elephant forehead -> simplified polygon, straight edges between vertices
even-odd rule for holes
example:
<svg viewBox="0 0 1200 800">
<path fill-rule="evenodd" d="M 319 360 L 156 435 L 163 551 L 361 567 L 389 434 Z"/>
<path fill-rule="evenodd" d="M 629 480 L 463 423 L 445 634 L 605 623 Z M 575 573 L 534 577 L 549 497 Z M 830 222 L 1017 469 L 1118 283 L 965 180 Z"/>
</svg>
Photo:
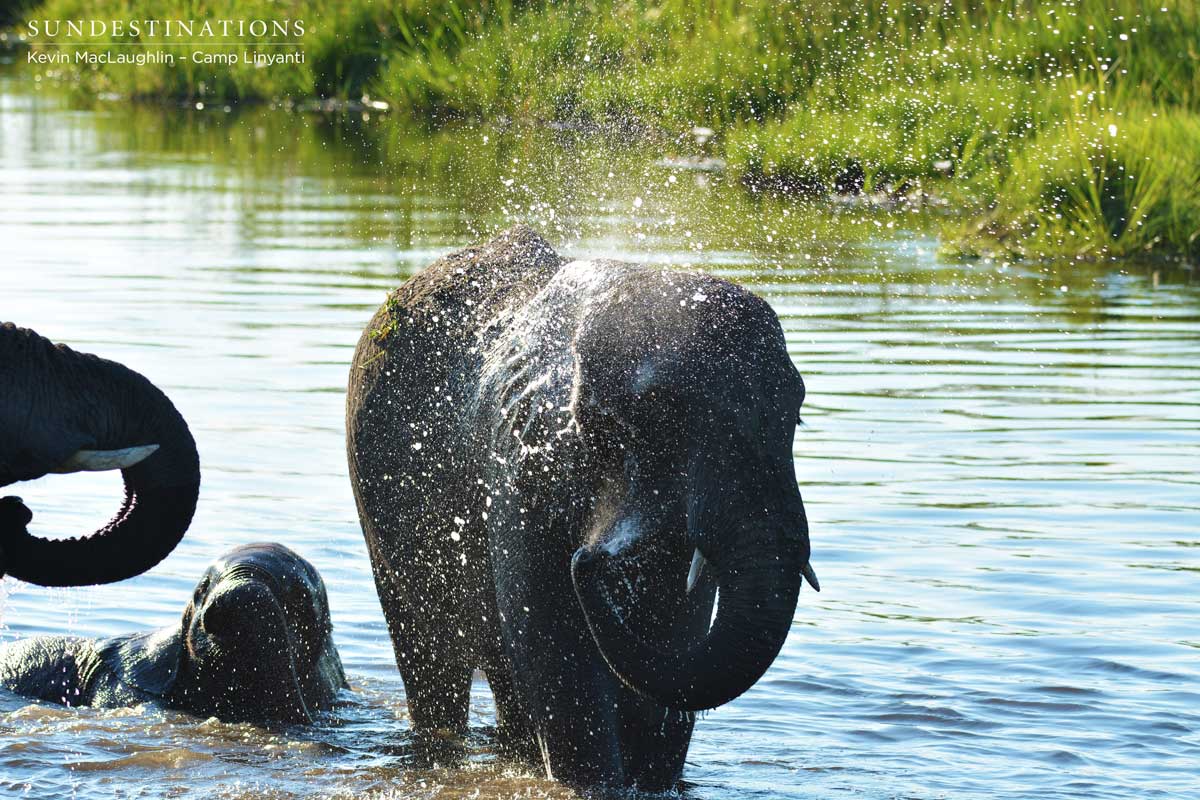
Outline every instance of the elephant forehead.
<svg viewBox="0 0 1200 800">
<path fill-rule="evenodd" d="M 275 571 L 300 568 L 303 572 L 311 568 L 307 561 L 284 545 L 272 543 L 254 543 L 237 547 L 222 555 L 216 563 L 231 566 L 240 563 L 252 564 Z"/>
<path fill-rule="evenodd" d="M 220 580 L 239 577 L 264 579 L 277 592 L 290 594 L 300 589 L 310 596 L 310 600 L 316 607 L 323 607 L 325 603 L 323 584 L 318 573 L 310 563 L 286 547 L 275 543 L 266 543 L 241 546 L 222 556 L 212 567 Z"/>
</svg>

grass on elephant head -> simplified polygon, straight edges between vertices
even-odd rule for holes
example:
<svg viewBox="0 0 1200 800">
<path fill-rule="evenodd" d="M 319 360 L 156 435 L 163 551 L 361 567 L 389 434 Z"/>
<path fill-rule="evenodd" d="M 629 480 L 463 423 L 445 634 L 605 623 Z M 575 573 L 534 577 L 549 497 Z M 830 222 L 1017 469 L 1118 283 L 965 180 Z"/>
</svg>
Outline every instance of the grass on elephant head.
<svg viewBox="0 0 1200 800">
<path fill-rule="evenodd" d="M 321 96 L 382 98 L 397 114 L 428 120 L 467 118 L 617 123 L 681 134 L 698 125 L 718 131 L 713 146 L 748 185 L 808 196 L 844 191 L 901 195 L 935 193 L 959 211 L 945 225 L 946 236 L 963 254 L 995 250 L 1026 255 L 1108 256 L 1150 252 L 1200 258 L 1200 147 L 1200 5 L 1190 0 L 947 0 L 820 0 L 799 5 L 757 0 L 692 0 L 569 2 L 370 0 L 192 0 L 183 6 L 163 0 L 116 0 L 107 9 L 112 17 L 304 18 L 306 63 L 288 68 L 210 65 L 74 68 L 70 78 L 93 92 L 115 92 L 124 96 L 219 101 Z M 90 6 L 82 0 L 47 0 L 39 16 L 58 19 L 87 16 Z"/>
</svg>

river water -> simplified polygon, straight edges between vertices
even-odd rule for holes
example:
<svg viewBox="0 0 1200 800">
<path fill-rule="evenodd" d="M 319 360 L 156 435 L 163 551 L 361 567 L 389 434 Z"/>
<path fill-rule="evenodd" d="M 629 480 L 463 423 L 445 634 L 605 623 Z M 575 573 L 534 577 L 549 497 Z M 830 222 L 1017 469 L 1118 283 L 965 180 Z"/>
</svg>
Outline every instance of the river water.
<svg viewBox="0 0 1200 800">
<path fill-rule="evenodd" d="M 809 395 L 794 449 L 823 593 L 803 592 L 791 636 L 775 665 L 752 691 L 699 721 L 688 762 L 686 796 L 697 798 L 1200 798 L 1200 286 L 1183 270 L 1124 265 L 960 263 L 939 260 L 928 215 L 883 214 L 847 207 L 806 208 L 753 197 L 716 175 L 668 168 L 655 160 L 689 143 L 625 144 L 577 132 L 474 127 L 432 133 L 358 118 L 326 119 L 270 110 L 73 108 L 28 80 L 0 79 L 0 316 L 142 371 L 170 394 L 198 438 L 205 482 L 195 523 L 175 554 L 148 574 L 115 586 L 52 591 L 5 580 L 0 591 L 0 641 L 53 632 L 99 637 L 175 623 L 206 562 L 234 544 L 278 539 L 313 561 L 329 586 L 337 642 L 354 689 L 345 707 L 313 729 L 268 731 L 144 707 L 117 711 L 52 708 L 0 692 L 0 794 L 27 797 L 569 797 L 552 783 L 495 764 L 487 733 L 493 710 L 483 683 L 476 683 L 471 765 L 466 769 L 416 768 L 411 757 L 404 700 L 354 512 L 343 449 L 343 391 L 353 343 L 385 292 L 440 254 L 521 220 L 536 224 L 564 253 L 693 265 L 750 285 L 777 308 Z M 119 502 L 118 475 L 64 476 L 13 487 L 35 511 L 38 530 L 78 533 L 102 524 Z"/>
</svg>

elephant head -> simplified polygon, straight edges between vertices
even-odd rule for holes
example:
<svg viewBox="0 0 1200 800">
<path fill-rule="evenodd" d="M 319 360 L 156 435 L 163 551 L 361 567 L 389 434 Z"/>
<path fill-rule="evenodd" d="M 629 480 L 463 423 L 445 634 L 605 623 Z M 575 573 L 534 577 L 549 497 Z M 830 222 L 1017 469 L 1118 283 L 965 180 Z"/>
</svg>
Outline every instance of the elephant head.
<svg viewBox="0 0 1200 800">
<path fill-rule="evenodd" d="M 0 573 L 46 586 L 69 586 L 107 583 L 139 575 L 165 558 L 180 541 L 192 519 L 198 496 L 200 477 L 197 449 L 186 423 L 167 397 L 144 377 L 122 365 L 51 343 L 33 332 L 7 323 L 0 325 L 0 486 L 62 472 L 122 469 L 126 500 L 115 517 L 96 533 L 80 538 L 49 540 L 30 535 L 24 528 L 32 517 L 16 497 L 0 501 Z"/>
<path fill-rule="evenodd" d="M 197 585 L 174 638 L 173 660 L 147 656 L 145 651 L 112 660 L 132 684 L 142 679 L 144 691 L 166 697 L 170 705 L 197 713 L 210 714 L 227 721 L 311 723 L 319 710 L 329 708 L 346 682 L 340 658 L 332 640 L 332 625 L 325 586 L 314 566 L 286 547 L 272 542 L 237 547 L 210 566 Z M 169 688 L 151 685 L 155 674 L 161 679 L 170 674 L 173 682 Z"/>
<path fill-rule="evenodd" d="M 647 285 L 624 288 L 622 296 L 599 304 L 582 325 L 574 344 L 576 374 L 571 408 L 591 462 L 590 471 L 608 476 L 596 492 L 585 542 L 571 560 L 572 580 L 594 641 L 612 671 L 629 687 L 669 708 L 693 712 L 725 704 L 755 684 L 776 657 L 791 626 L 803 575 L 818 588 L 809 560 L 808 525 L 795 477 L 791 445 L 804 395 L 804 384 L 789 358 L 780 324 L 767 303 L 738 287 L 707 277 L 646 271 L 638 279 Z M 712 618 L 713 601 L 719 591 L 718 611 Z"/>
</svg>

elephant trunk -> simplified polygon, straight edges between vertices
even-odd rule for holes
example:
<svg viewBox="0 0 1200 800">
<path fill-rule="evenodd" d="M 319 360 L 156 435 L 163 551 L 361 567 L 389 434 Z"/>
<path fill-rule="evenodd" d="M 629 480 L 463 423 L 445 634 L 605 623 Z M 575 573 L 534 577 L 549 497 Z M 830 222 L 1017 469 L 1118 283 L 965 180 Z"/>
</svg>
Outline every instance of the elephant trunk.
<svg viewBox="0 0 1200 800">
<path fill-rule="evenodd" d="M 20 531 L 2 543 L 6 573 L 18 579 L 45 586 L 77 586 L 101 584 L 124 580 L 142 573 L 159 563 L 174 549 L 189 526 L 197 502 L 199 481 L 187 485 L 139 489 L 134 480 L 125 474 L 125 500 L 119 512 L 108 524 L 89 536 L 52 541 Z"/>
<path fill-rule="evenodd" d="M 667 652 L 643 640 L 620 618 L 605 595 L 601 573 L 608 556 L 603 550 L 578 550 L 570 565 L 576 592 L 594 640 L 610 668 L 626 685 L 667 707 L 684 711 L 698 711 L 723 705 L 746 691 L 762 676 L 778 654 L 791 627 L 801 581 L 802 570 L 807 563 L 807 540 L 773 522 L 737 538 L 737 545 L 707 562 L 715 570 L 719 591 L 718 610 L 709 632 L 702 640 L 686 648 Z"/>
<path fill-rule="evenodd" d="M 78 452 L 57 471 L 98 468 L 78 462 L 77 456 L 85 455 L 84 462 L 101 463 L 106 452 L 119 454 L 111 466 L 122 466 L 126 498 L 118 513 L 108 524 L 86 537 L 51 540 L 31 535 L 20 525 L 0 525 L 3 571 L 19 579 L 46 586 L 76 586 L 114 582 L 138 575 L 156 565 L 174 549 L 190 525 L 197 501 L 200 481 L 197 447 L 187 425 L 166 395 L 141 375 L 119 364 L 57 347 L 47 361 L 55 371 L 74 373 L 87 388 L 88 411 L 78 414 L 77 425 L 93 439 L 98 450 Z"/>
<path fill-rule="evenodd" d="M 243 675 L 239 684 L 243 696 L 228 696 L 229 687 L 219 686 L 212 690 L 222 695 L 218 704 L 228 703 L 221 716 L 230 720 L 266 721 L 293 724 L 311 724 L 315 718 L 305 697 L 296 658 L 298 654 L 286 613 L 270 584 L 276 579 L 269 574 L 247 566 L 226 577 L 205 602 L 200 614 L 201 626 L 205 633 L 221 643 L 221 649 L 228 660 L 219 669 L 210 664 L 214 674 L 197 676 L 208 687 L 217 676 L 227 673 Z"/>
</svg>

